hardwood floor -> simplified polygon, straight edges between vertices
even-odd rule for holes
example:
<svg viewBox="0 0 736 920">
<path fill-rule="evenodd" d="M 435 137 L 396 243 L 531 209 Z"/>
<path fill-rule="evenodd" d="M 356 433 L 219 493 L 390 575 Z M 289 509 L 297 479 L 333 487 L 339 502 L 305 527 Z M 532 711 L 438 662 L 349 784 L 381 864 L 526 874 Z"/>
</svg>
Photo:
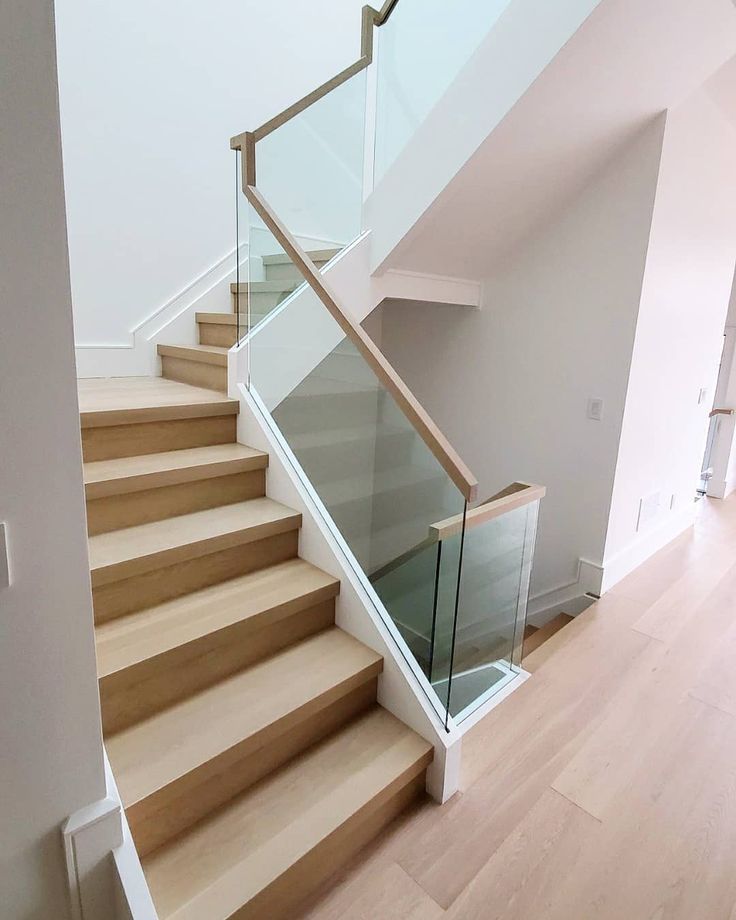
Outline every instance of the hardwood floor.
<svg viewBox="0 0 736 920">
<path fill-rule="evenodd" d="M 425 802 L 397 823 L 302 915 L 310 920 L 664 920 L 735 920 L 736 908 L 736 496 L 724 502 L 705 500 L 699 504 L 697 525 L 633 573 L 595 605 L 547 641 L 532 677 L 465 738 L 462 791 L 444 809 Z"/>
</svg>

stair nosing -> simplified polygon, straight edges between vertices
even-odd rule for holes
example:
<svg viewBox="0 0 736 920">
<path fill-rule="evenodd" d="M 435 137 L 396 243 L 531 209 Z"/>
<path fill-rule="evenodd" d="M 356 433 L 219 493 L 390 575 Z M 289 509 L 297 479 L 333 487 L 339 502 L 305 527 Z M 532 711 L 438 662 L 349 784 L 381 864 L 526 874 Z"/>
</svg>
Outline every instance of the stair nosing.
<svg viewBox="0 0 736 920">
<path fill-rule="evenodd" d="M 188 776 L 235 748 L 243 748 L 243 756 L 247 756 L 246 748 L 257 750 L 286 731 L 375 677 L 382 671 L 383 658 L 337 627 L 333 626 L 244 669 L 145 719 L 108 737 L 107 742 L 111 761 L 125 809 L 139 805 L 178 781 Z M 298 659 L 299 651 L 308 645 L 331 640 L 345 642 L 356 648 L 362 647 L 363 661 L 357 666 L 352 664 L 338 680 L 327 679 L 322 687 L 310 688 L 292 681 L 289 686 L 291 692 L 298 685 L 303 692 L 296 705 L 284 706 L 249 726 L 245 720 L 238 725 L 237 738 L 218 739 L 217 750 L 205 750 L 206 745 L 202 729 L 190 728 L 185 738 L 195 739 L 199 747 L 190 751 L 193 755 L 188 764 L 183 757 L 178 764 L 158 769 L 167 776 L 146 782 L 139 775 L 137 784 L 130 782 L 130 777 L 120 765 L 116 748 L 135 735 L 155 730 L 157 736 L 162 735 L 162 727 L 167 720 L 188 722 L 191 726 L 203 721 L 207 709 L 207 723 L 212 727 L 214 714 L 222 714 L 222 705 L 212 705 L 211 701 L 223 696 L 224 692 L 239 684 L 247 687 L 248 679 L 256 671 L 264 672 L 289 656 Z M 252 712 L 247 705 L 248 693 L 240 688 L 243 701 L 242 711 L 244 719 Z M 180 719 L 181 713 L 199 707 L 196 713 Z M 150 769 L 152 760 L 148 757 L 145 768 Z M 335 640 L 337 633 L 345 638 Z"/>
<path fill-rule="evenodd" d="M 128 474 L 121 473 L 94 480 L 87 479 L 95 467 L 99 470 L 101 464 L 119 464 L 124 467 L 127 462 L 138 461 L 150 457 L 154 465 L 165 456 L 176 455 L 193 455 L 204 450 L 211 452 L 223 447 L 230 448 L 230 444 L 202 448 L 197 447 L 109 460 L 88 462 L 84 464 L 85 492 L 88 501 L 166 486 L 198 481 L 243 472 L 265 469 L 268 465 L 268 454 L 261 451 L 254 452 L 251 456 L 235 457 L 227 459 L 213 459 L 197 462 L 187 466 L 175 466 Z"/>
<path fill-rule="evenodd" d="M 200 590 L 100 624 L 95 629 L 98 654 L 98 680 L 104 680 L 136 668 L 145 663 L 165 656 L 178 649 L 193 645 L 209 636 L 213 636 L 237 624 L 249 622 L 254 632 L 268 625 L 272 625 L 292 615 L 338 595 L 340 588 L 340 580 L 297 557 L 291 560 L 209 586 Z M 194 630 L 184 638 L 180 631 L 177 640 L 162 641 L 154 651 L 147 649 L 146 653 L 131 653 L 125 662 L 118 660 L 111 666 L 105 664 L 105 655 L 101 648 L 107 634 L 120 630 L 132 618 L 143 621 L 149 618 L 158 610 L 185 606 L 199 596 L 212 595 L 232 588 L 234 582 L 239 582 L 240 590 L 247 591 L 249 582 L 261 577 L 270 570 L 284 572 L 293 567 L 307 567 L 323 576 L 322 582 L 299 594 L 293 593 L 264 605 L 243 615 L 237 615 L 225 618 L 214 628 Z M 162 628 L 161 635 L 166 639 L 166 629 Z M 124 657 L 119 653 L 118 658 Z"/>
<path fill-rule="evenodd" d="M 226 368 L 228 363 L 228 348 L 219 346 L 201 345 L 196 346 L 170 345 L 159 343 L 157 347 L 158 356 L 177 358 L 183 360 Z"/>
<path fill-rule="evenodd" d="M 303 812 L 298 814 L 299 824 L 308 827 L 309 831 L 300 835 L 294 832 L 294 820 L 287 827 L 280 823 L 272 836 L 249 851 L 246 843 L 239 861 L 227 865 L 196 893 L 164 916 L 169 920 L 179 917 L 205 916 L 210 920 L 223 920 L 259 896 L 341 828 L 350 822 L 369 818 L 393 795 L 422 773 L 432 761 L 432 746 L 405 726 L 406 732 L 389 747 L 380 747 L 380 738 L 376 739 L 378 755 L 342 778 L 330 795 L 330 808 L 324 808 L 324 800 L 316 800 Z M 376 705 L 347 728 L 336 733 L 265 779 L 263 785 L 273 788 L 288 781 L 296 772 L 312 769 L 322 753 L 348 734 L 365 728 L 369 720 L 381 719 L 396 723 L 396 719 Z M 170 853 L 176 854 L 205 825 L 202 821 L 142 860 L 144 871 L 155 868 L 155 863 Z M 247 790 L 221 808 L 218 817 L 227 819 L 254 790 Z M 297 843 L 289 854 L 289 845 L 293 840 Z M 156 885 L 151 890 L 156 900 Z M 397 744 L 403 749 L 397 756 Z"/>
<path fill-rule="evenodd" d="M 91 557 L 95 545 L 113 542 L 116 534 L 137 530 L 150 533 L 163 529 L 173 521 L 199 516 L 205 520 L 214 516 L 224 508 L 244 507 L 256 502 L 266 504 L 282 512 L 278 515 L 240 527 L 235 527 L 202 538 L 164 545 L 159 549 L 124 557 L 112 562 L 96 564 L 90 559 L 91 582 L 93 587 L 99 587 L 180 562 L 186 561 L 236 546 L 245 544 L 300 528 L 302 516 L 299 512 L 264 497 L 212 508 L 158 521 L 146 523 L 94 536 L 89 539 Z"/>
</svg>

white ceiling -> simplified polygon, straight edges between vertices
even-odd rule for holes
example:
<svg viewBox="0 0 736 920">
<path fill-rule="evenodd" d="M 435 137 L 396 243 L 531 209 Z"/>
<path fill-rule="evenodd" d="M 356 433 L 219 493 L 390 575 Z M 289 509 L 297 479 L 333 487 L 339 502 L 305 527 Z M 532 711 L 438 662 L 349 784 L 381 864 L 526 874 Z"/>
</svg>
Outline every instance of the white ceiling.
<svg viewBox="0 0 736 920">
<path fill-rule="evenodd" d="M 501 260 L 542 221 L 561 207 L 649 120 L 686 98 L 728 61 L 736 49 L 736 8 L 727 0 L 604 0 L 497 128 L 458 173 L 390 256 L 383 266 L 467 278 L 487 278 L 494 263 Z M 736 63 L 732 59 L 713 82 L 714 97 L 736 119 Z"/>
</svg>

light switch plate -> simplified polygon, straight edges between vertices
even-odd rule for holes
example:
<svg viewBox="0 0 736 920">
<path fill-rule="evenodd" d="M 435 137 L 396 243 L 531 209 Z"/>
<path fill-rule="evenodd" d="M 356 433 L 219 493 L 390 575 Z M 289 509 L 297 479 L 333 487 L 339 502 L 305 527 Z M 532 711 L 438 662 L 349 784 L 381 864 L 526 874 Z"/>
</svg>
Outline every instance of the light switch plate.
<svg viewBox="0 0 736 920">
<path fill-rule="evenodd" d="M 7 542 L 7 526 L 5 522 L 0 522 L 0 589 L 10 586 L 10 573 L 9 558 Z"/>
<path fill-rule="evenodd" d="M 602 421 L 604 403 L 602 398 L 596 397 L 591 397 L 588 401 L 587 415 L 590 420 Z"/>
</svg>

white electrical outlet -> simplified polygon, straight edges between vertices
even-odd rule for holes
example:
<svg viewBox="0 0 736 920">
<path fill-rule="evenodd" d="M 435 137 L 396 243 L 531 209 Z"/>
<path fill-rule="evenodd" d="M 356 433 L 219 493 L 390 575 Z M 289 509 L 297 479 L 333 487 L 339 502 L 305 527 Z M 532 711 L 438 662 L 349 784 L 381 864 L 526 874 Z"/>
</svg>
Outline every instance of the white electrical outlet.
<svg viewBox="0 0 736 920">
<path fill-rule="evenodd" d="M 602 398 L 592 397 L 588 399 L 587 416 L 589 419 L 598 421 L 602 420 L 604 403 Z"/>
<path fill-rule="evenodd" d="M 4 522 L 0 522 L 0 589 L 10 586 L 10 573 L 9 558 L 7 542 L 7 527 Z"/>
</svg>

